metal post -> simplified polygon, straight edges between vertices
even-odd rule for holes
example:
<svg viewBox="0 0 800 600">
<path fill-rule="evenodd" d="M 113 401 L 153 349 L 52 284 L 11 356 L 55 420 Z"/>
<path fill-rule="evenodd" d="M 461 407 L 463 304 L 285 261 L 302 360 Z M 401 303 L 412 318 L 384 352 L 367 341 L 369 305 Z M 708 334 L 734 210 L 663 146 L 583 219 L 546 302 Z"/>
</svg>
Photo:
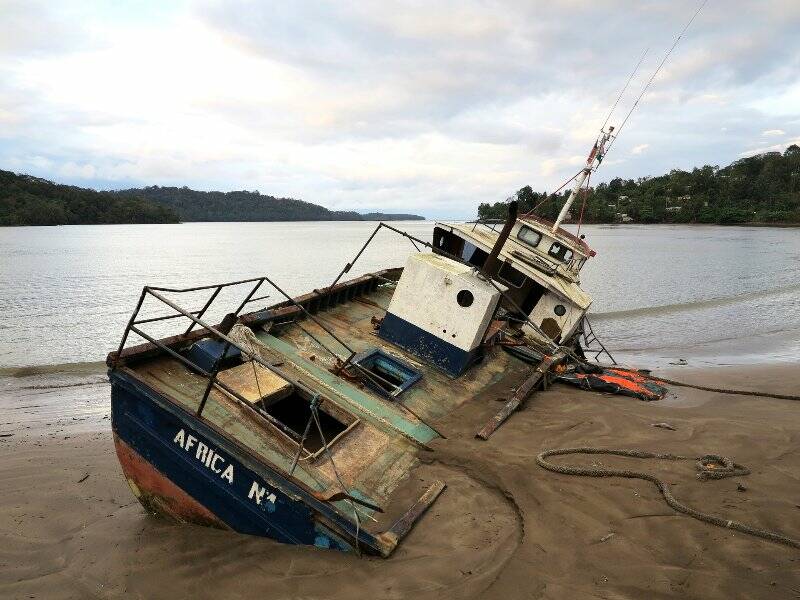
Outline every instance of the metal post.
<svg viewBox="0 0 800 600">
<path fill-rule="evenodd" d="M 214 291 L 200 311 L 196 314 L 200 319 L 216 298 L 219 293 L 221 292 L 222 286 L 218 286 L 215 291 Z M 188 335 L 194 327 L 196 323 L 191 322 L 189 326 L 184 333 L 184 335 Z"/>
<path fill-rule="evenodd" d="M 214 383 L 223 361 L 230 347 L 230 341 L 225 343 L 222 353 L 215 362 L 214 367 L 209 376 L 207 385 L 203 396 L 196 413 L 197 417 L 201 417 L 202 412 Z"/>
<path fill-rule="evenodd" d="M 352 267 L 370 243 L 380 229 L 385 225 L 381 221 L 363 245 L 354 258 L 352 262 L 347 263 L 339 274 L 328 288 L 328 293 L 334 287 L 345 273 L 349 272 Z"/>
<path fill-rule="evenodd" d="M 131 329 L 144 301 L 146 295 L 149 289 L 145 286 L 142 290 L 141 294 L 135 309 L 129 320 L 118 348 L 117 355 L 117 360 L 115 363 L 114 368 L 116 367 L 116 363 L 121 357 L 121 355 Z"/>
<path fill-rule="evenodd" d="M 251 291 L 246 297 L 233 314 L 238 316 L 239 313 L 250 300 L 259 288 L 264 282 L 264 278 L 261 278 L 256 284 Z"/>
<path fill-rule="evenodd" d="M 518 203 L 515 199 L 508 204 L 508 213 L 506 221 L 495 243 L 485 261 L 481 270 L 486 278 L 490 278 L 494 275 L 499 263 L 498 256 L 506 242 L 517 220 Z"/>
</svg>

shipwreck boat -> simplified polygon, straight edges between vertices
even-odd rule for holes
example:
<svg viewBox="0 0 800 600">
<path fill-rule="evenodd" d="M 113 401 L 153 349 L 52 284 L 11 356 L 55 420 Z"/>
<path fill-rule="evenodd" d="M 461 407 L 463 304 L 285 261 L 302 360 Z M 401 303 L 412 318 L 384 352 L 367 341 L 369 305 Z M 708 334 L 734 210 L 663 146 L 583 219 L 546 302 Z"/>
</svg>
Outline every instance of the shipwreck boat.
<svg viewBox="0 0 800 600">
<path fill-rule="evenodd" d="M 517 216 L 515 202 L 502 229 L 495 223 L 437 223 L 430 243 L 382 223 L 331 285 L 292 298 L 267 276 L 184 289 L 145 286 L 117 349 L 107 357 L 112 388 L 112 424 L 117 454 L 131 490 L 147 510 L 178 520 L 270 537 L 281 542 L 388 556 L 445 488 L 445 482 L 415 475 L 425 468 L 418 459 L 441 434 L 442 423 L 465 403 L 484 402 L 491 390 L 516 390 L 504 408 L 481 426 L 478 435 L 486 439 L 540 383 L 549 369 L 571 351 L 579 351 L 578 338 L 587 336 L 584 317 L 592 299 L 580 288 L 580 270 L 594 253 L 583 240 L 559 226 L 582 182 L 581 178 L 555 224 L 530 215 Z M 374 236 L 383 228 L 408 238 L 423 250 L 411 255 L 405 265 L 342 281 Z M 242 289 L 238 306 L 216 325 L 205 320 L 220 296 Z M 187 310 L 174 298 L 207 295 L 199 310 Z M 146 328 L 181 323 L 176 335 L 158 337 Z M 589 157 L 584 178 L 597 162 L 607 137 L 601 137 Z M 265 300 L 267 290 L 284 300 L 257 310 L 245 309 Z M 169 314 L 149 313 L 143 307 L 155 304 L 170 309 Z M 129 347 L 131 333 L 145 341 Z"/>
</svg>

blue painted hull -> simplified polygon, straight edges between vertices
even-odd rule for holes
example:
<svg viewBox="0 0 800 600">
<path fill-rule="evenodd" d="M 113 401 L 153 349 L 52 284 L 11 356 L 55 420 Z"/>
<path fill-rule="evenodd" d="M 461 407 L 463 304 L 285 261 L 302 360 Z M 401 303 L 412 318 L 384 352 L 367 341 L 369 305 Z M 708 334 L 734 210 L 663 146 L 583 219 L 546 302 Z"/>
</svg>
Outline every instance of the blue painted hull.
<svg viewBox="0 0 800 600">
<path fill-rule="evenodd" d="M 439 338 L 419 327 L 387 311 L 381 325 L 378 336 L 412 353 L 445 372 L 453 377 L 460 375 L 473 363 L 479 358 L 480 346 L 471 352 L 465 351 Z"/>
<path fill-rule="evenodd" d="M 268 537 L 284 543 L 314 545 L 318 547 L 352 551 L 356 536 L 356 526 L 332 505 L 321 501 L 268 465 L 260 462 L 199 419 L 176 406 L 141 382 L 123 372 L 112 370 L 109 374 L 112 385 L 112 422 L 121 462 L 134 491 L 147 508 L 169 505 L 176 508 L 179 520 L 192 520 L 187 514 L 205 513 L 224 526 L 241 533 Z M 361 529 L 358 536 L 360 550 L 382 555 L 381 541 Z M 170 498 L 150 498 L 154 494 L 169 494 Z M 195 510 L 180 509 L 190 503 Z M 164 485 L 154 485 L 152 481 L 161 481 Z M 172 494 L 163 490 L 179 489 Z"/>
</svg>

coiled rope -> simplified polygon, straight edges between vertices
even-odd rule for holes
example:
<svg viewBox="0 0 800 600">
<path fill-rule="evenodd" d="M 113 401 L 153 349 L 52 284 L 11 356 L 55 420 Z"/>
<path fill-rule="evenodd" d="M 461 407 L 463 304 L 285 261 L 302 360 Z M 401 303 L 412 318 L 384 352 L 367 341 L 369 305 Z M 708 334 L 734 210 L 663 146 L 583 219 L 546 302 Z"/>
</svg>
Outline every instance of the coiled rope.
<svg viewBox="0 0 800 600">
<path fill-rule="evenodd" d="M 598 477 L 619 477 L 640 479 L 651 482 L 656 486 L 668 505 L 676 511 L 701 521 L 795 548 L 800 550 L 800 541 L 777 533 L 699 511 L 677 501 L 664 481 L 647 472 L 630 470 L 589 467 L 581 467 L 570 465 L 558 465 L 548 461 L 548 457 L 575 454 L 608 455 L 648 459 L 683 460 L 691 460 L 690 457 L 668 454 L 662 454 L 636 450 L 621 450 L 590 447 L 578 447 L 546 450 L 537 456 L 536 461 L 539 466 L 551 472 L 568 475 Z M 749 470 L 728 458 L 715 455 L 706 455 L 696 459 L 699 472 L 697 476 L 700 480 L 715 479 L 750 474 Z"/>
</svg>

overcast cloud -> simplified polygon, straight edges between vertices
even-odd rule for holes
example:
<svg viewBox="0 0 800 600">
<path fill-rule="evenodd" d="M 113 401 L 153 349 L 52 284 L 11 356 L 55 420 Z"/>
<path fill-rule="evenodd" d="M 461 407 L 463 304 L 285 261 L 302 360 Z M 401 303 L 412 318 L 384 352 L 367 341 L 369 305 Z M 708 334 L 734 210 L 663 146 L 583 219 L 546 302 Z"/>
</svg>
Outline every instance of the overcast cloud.
<svg viewBox="0 0 800 600">
<path fill-rule="evenodd" d="M 618 123 L 680 29 L 700 3 L 693 1 L 402 2 L 348 3 L 228 1 L 142 2 L 47 2 L 0 0 L 0 168 L 90 187 L 117 188 L 143 185 L 186 185 L 198 189 L 246 189 L 309 200 L 334 209 L 409 211 L 432 217 L 472 217 L 479 202 L 501 200 L 523 185 L 551 190 L 577 170 L 618 91 L 645 48 L 650 52 L 611 123 Z M 654 175 L 676 168 L 729 163 L 739 157 L 800 143 L 800 1 L 788 0 L 758 2 L 710 0 L 627 125 L 595 180 Z"/>
</svg>

